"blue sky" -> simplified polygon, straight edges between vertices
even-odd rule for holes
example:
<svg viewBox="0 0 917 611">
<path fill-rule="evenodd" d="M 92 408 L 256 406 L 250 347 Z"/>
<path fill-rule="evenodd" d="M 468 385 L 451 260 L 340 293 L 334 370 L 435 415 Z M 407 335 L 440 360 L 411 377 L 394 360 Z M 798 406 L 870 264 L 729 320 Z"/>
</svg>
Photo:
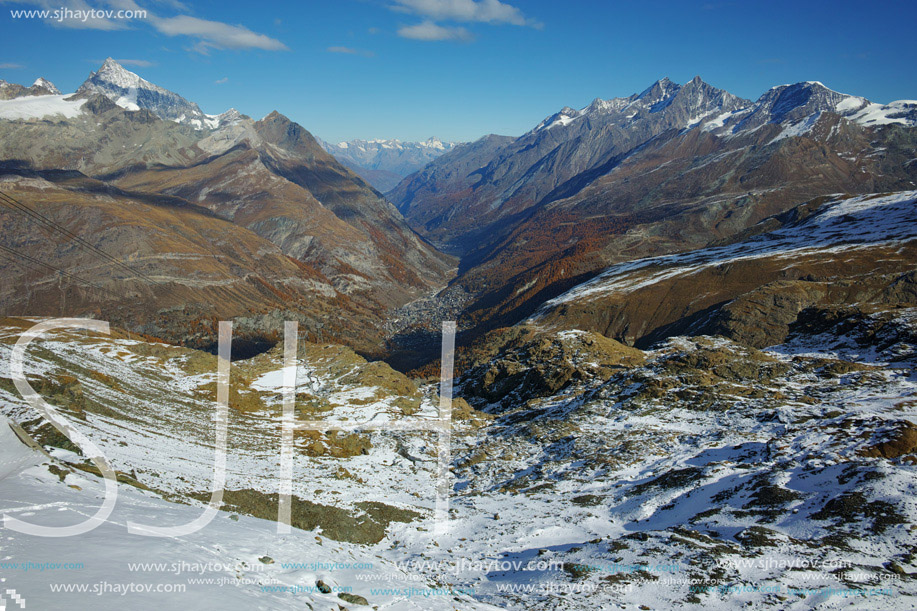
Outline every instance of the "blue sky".
<svg viewBox="0 0 917 611">
<path fill-rule="evenodd" d="M 324 139 L 378 138 L 472 140 L 490 132 L 518 136 L 564 105 L 583 107 L 593 99 L 631 95 L 664 76 L 683 83 L 697 75 L 716 86 L 753 100 L 773 85 L 818 79 L 831 88 L 881 102 L 917 98 L 917 55 L 912 34 L 917 14 L 916 2 L 780 1 L 685 1 L 681 2 L 504 0 L 338 0 L 287 2 L 140 0 L 0 0 L 0 79 L 29 84 L 39 75 L 50 79 L 63 91 L 73 91 L 106 56 L 114 57 L 145 78 L 199 103 L 206 113 L 218 113 L 231 106 L 258 119 L 276 108 Z M 91 19 L 85 22 L 11 18 L 10 10 L 63 7 L 75 10 L 147 10 L 146 19 Z"/>
</svg>

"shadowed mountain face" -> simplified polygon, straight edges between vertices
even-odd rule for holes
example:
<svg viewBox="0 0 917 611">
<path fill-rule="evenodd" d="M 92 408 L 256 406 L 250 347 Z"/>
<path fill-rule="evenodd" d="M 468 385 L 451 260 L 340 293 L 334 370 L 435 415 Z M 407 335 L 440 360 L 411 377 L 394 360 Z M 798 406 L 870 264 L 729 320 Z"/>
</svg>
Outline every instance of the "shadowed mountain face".
<svg viewBox="0 0 917 611">
<path fill-rule="evenodd" d="M 465 311 L 464 326 L 478 331 L 519 321 L 546 300 L 587 279 L 615 262 L 702 247 L 712 241 L 728 239 L 755 223 L 815 197 L 835 193 L 861 194 L 914 188 L 917 164 L 909 163 L 917 154 L 917 102 L 897 102 L 884 106 L 830 90 L 815 82 L 776 87 L 753 104 L 695 79 L 681 86 L 664 79 L 641 93 L 627 98 L 597 100 L 582 110 L 565 108 L 516 140 L 494 142 L 490 139 L 456 149 L 405 181 L 389 195 L 416 229 L 442 248 L 463 257 L 456 285 L 475 297 Z"/>
<path fill-rule="evenodd" d="M 83 202 L 101 216 L 120 219 L 85 223 L 64 208 L 50 211 L 70 218 L 65 225 L 104 250 L 113 249 L 128 260 L 142 260 L 149 276 L 167 278 L 175 290 L 146 289 L 156 295 L 130 310 L 142 310 L 150 332 L 181 337 L 180 325 L 168 319 L 186 319 L 168 307 L 183 306 L 182 289 L 193 283 L 176 262 L 186 258 L 178 245 L 185 243 L 185 220 L 165 222 L 154 229 L 162 239 L 160 256 L 144 259 L 135 251 L 153 229 L 145 220 L 147 204 L 166 201 L 183 215 L 190 209 L 209 230 L 196 248 L 219 253 L 226 240 L 246 254 L 226 255 L 227 267 L 218 273 L 205 265 L 191 275 L 227 286 L 264 281 L 272 297 L 263 299 L 230 290 L 219 298 L 201 296 L 197 317 L 250 316 L 252 328 L 273 326 L 268 313 L 278 308 L 298 312 L 312 329 L 369 350 L 379 341 L 378 323 L 388 310 L 446 283 L 454 263 L 415 234 L 391 203 L 323 150 L 306 130 L 275 111 L 258 122 L 234 112 L 203 125 L 174 116 L 184 99 L 144 81 L 109 60 L 72 98 L 49 95 L 41 108 L 14 98 L 16 119 L 0 121 L 0 159 L 4 159 L 3 187 L 32 207 L 46 208 L 45 194 L 60 188 L 73 195 L 56 195 L 63 202 L 68 196 Z M 120 295 L 123 282 L 103 269 L 89 268 L 85 279 Z M 114 83 L 129 86 L 128 80 L 157 95 L 135 95 L 128 105 Z M 92 306 L 106 314 L 120 309 L 111 293 L 100 293 Z M 52 170 L 69 170 L 74 178 L 65 185 L 43 186 Z M 57 268 L 76 264 L 80 249 L 59 249 Z M 268 273 L 262 267 L 268 252 L 286 261 Z M 48 293 L 46 306 L 57 313 L 64 298 Z M 111 221 L 120 227 L 117 240 L 99 231 Z M 11 296 L 3 304 L 20 311 L 26 305 Z M 35 229 L 27 223 L 20 228 L 35 240 Z M 125 216 L 122 209 L 133 209 L 135 216 Z M 99 79 L 112 72 L 121 77 Z M 72 299 L 65 309 L 78 307 Z"/>
</svg>

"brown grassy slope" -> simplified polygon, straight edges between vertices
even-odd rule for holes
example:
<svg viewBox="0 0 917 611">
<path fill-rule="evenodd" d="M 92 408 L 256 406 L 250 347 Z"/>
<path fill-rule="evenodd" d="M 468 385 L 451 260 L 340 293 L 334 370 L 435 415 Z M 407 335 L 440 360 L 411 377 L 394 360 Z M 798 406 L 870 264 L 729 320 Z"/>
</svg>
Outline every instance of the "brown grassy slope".
<svg viewBox="0 0 917 611">
<path fill-rule="evenodd" d="M 82 248 L 55 232 L 38 227 L 35 222 L 6 208 L 0 209 L 3 245 L 79 276 L 79 281 L 22 262 L 12 263 L 7 256 L 2 267 L 3 287 L 0 289 L 0 305 L 5 315 L 94 315 L 135 330 L 189 343 L 215 332 L 215 320 L 247 316 L 254 331 L 260 318 L 269 317 L 270 312 L 290 311 L 307 325 L 304 330 L 333 337 L 339 333 L 360 345 L 367 346 L 367 320 L 377 315 L 334 291 L 330 281 L 320 271 L 303 262 L 292 260 L 276 246 L 253 232 L 175 199 L 162 198 L 151 203 L 144 194 L 132 198 L 130 193 L 107 189 L 99 182 L 84 178 L 52 176 L 50 181 L 34 173 L 25 175 L 7 174 L 0 180 L 0 188 L 154 281 L 145 281 Z M 348 332 L 349 327 L 362 328 L 360 333 Z M 263 319 L 260 332 L 271 326 Z"/>
</svg>

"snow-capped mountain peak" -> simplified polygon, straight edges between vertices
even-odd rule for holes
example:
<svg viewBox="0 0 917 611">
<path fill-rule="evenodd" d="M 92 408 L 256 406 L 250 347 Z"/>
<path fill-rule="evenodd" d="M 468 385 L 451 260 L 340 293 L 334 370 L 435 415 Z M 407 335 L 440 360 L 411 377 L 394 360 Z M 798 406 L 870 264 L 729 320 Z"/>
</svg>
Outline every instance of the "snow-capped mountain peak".
<svg viewBox="0 0 917 611">
<path fill-rule="evenodd" d="M 32 83 L 31 87 L 35 89 L 39 89 L 47 91 L 51 95 L 60 95 L 61 93 L 55 85 L 43 77 L 39 77 Z"/>
<path fill-rule="evenodd" d="M 735 122 L 730 129 L 732 133 L 756 129 L 768 123 L 779 124 L 791 128 L 794 134 L 804 133 L 813 127 L 822 113 L 834 113 L 860 125 L 868 126 L 894 124 L 917 125 L 917 102 L 904 100 L 885 105 L 874 103 L 863 97 L 846 94 L 832 90 L 819 81 L 806 81 L 782 85 L 772 88 L 763 94 L 750 109 L 749 113 Z"/>
<path fill-rule="evenodd" d="M 46 79 L 39 77 L 28 87 L 18 84 L 0 80 L 0 100 L 11 100 L 19 98 L 29 98 L 51 96 L 61 96 L 61 93 L 55 85 Z M 24 102 L 27 104 L 42 106 L 42 102 Z M 31 112 L 26 112 L 27 116 Z"/>
<path fill-rule="evenodd" d="M 402 178 L 420 169 L 441 155 L 453 149 L 457 143 L 443 141 L 436 137 L 431 137 L 424 141 L 412 142 L 404 142 L 397 139 L 356 139 L 333 144 L 319 139 L 319 144 L 328 152 L 365 179 L 380 191 L 385 192 L 395 187 Z"/>
<path fill-rule="evenodd" d="M 576 119 L 584 115 L 589 107 L 580 111 L 568 106 L 566 106 L 557 113 L 547 118 L 532 131 L 536 132 L 544 130 L 548 130 L 557 126 L 561 126 L 565 127 L 571 123 Z"/>
<path fill-rule="evenodd" d="M 445 144 L 438 138 L 434 137 L 430 137 L 425 141 L 417 143 L 421 146 L 428 148 L 439 149 L 441 150 L 445 148 Z"/>
<path fill-rule="evenodd" d="M 639 94 L 634 102 L 638 102 L 644 106 L 655 110 L 664 105 L 673 98 L 680 90 L 681 86 L 671 81 L 668 77 L 664 77 Z"/>
<path fill-rule="evenodd" d="M 85 95 L 101 94 L 123 108 L 133 111 L 147 109 L 161 118 L 189 125 L 196 129 L 215 128 L 239 118 L 239 113 L 233 109 L 219 115 L 206 115 L 197 104 L 188 100 L 177 94 L 152 83 L 126 69 L 110 56 L 103 63 L 98 71 L 93 72 L 75 93 Z"/>
<path fill-rule="evenodd" d="M 759 108 L 770 115 L 772 122 L 781 122 L 801 113 L 808 115 L 817 112 L 834 111 L 840 103 L 846 101 L 851 97 L 829 89 L 819 82 L 815 81 L 808 81 L 789 85 L 785 85 L 773 88 L 766 93 L 758 101 Z"/>
<path fill-rule="evenodd" d="M 592 114 L 619 110 L 628 104 L 628 99 L 624 98 L 615 98 L 609 99 L 595 98 L 589 105 L 582 109 L 581 114 Z"/>
<path fill-rule="evenodd" d="M 595 99 L 586 107 L 576 110 L 568 106 L 541 122 L 531 133 L 536 133 L 558 127 L 566 127 L 572 124 L 578 125 L 580 119 L 588 117 L 593 127 L 610 123 L 629 129 L 636 122 L 647 121 L 658 122 L 666 128 L 682 128 L 694 126 L 706 118 L 733 112 L 750 104 L 750 102 L 707 84 L 699 76 L 684 85 L 680 85 L 667 78 L 660 79 L 641 92 L 625 98 Z"/>
<path fill-rule="evenodd" d="M 127 70 L 113 58 L 109 57 L 103 63 L 100 68 L 95 74 L 98 81 L 102 81 L 110 85 L 125 89 L 142 87 L 153 90 L 166 91 L 161 88 L 146 81 L 136 74 Z"/>
</svg>

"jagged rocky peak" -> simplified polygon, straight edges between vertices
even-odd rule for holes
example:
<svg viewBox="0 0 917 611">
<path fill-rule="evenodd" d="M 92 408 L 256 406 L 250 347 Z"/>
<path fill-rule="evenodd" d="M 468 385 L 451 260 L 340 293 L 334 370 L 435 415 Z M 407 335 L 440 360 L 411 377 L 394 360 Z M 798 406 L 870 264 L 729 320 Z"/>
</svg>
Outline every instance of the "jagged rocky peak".
<svg viewBox="0 0 917 611">
<path fill-rule="evenodd" d="M 149 110 L 161 118 L 182 122 L 188 122 L 194 118 L 202 122 L 204 115 L 200 108 L 195 104 L 174 93 L 145 80 L 138 75 L 126 69 L 109 56 L 97 71 L 92 72 L 85 82 L 77 89 L 77 94 L 99 94 L 104 95 L 123 108 L 133 111 L 143 109 Z"/>
<path fill-rule="evenodd" d="M 699 76 L 695 76 L 692 80 L 680 87 L 675 97 L 683 99 L 689 99 L 693 98 L 699 100 L 703 98 L 728 104 L 744 106 L 750 105 L 751 101 L 738 97 L 727 91 L 718 88 L 706 82 Z"/>
<path fill-rule="evenodd" d="M 680 87 L 675 95 L 656 107 L 653 111 L 665 108 L 676 126 L 692 127 L 708 119 L 719 117 L 747 108 L 752 105 L 752 101 L 742 98 L 704 82 L 699 76 L 695 76 L 692 80 Z"/>
<path fill-rule="evenodd" d="M 160 88 L 147 82 L 138 75 L 127 70 L 113 58 L 109 57 L 103 63 L 97 72 L 93 73 L 95 77 L 90 76 L 90 80 L 99 83 L 104 83 L 124 89 L 135 87 L 141 87 L 145 85 L 149 88 Z"/>
<path fill-rule="evenodd" d="M 660 118 L 670 127 L 682 127 L 695 124 L 704 117 L 731 112 L 750 106 L 751 102 L 708 84 L 697 76 L 684 85 L 679 85 L 666 77 L 657 81 L 640 93 L 625 98 L 595 99 L 587 106 L 580 110 L 567 107 L 544 120 L 533 132 L 569 125 L 581 117 L 587 117 L 603 122 L 610 121 L 623 125 L 648 119 L 655 121 Z"/>
<path fill-rule="evenodd" d="M 290 152 L 296 152 L 312 160 L 316 155 L 323 156 L 324 152 L 311 133 L 301 125 L 293 121 L 276 110 L 273 111 L 254 124 L 256 132 L 265 140 Z"/>
<path fill-rule="evenodd" d="M 59 89 L 52 83 L 43 77 L 38 77 L 33 83 L 30 88 L 39 91 L 47 92 L 47 94 L 54 95 L 60 95 L 61 93 Z"/>
<path fill-rule="evenodd" d="M 637 100 L 646 106 L 654 107 L 659 104 L 667 101 L 676 95 L 681 88 L 681 86 L 671 81 L 668 77 L 664 77 L 656 82 L 637 96 Z"/>
<path fill-rule="evenodd" d="M 61 93 L 54 84 L 40 76 L 29 88 L 22 85 L 14 83 L 10 83 L 4 80 L 0 80 L 0 100 L 5 100 L 28 96 L 60 95 Z"/>
<path fill-rule="evenodd" d="M 240 113 L 232 109 L 220 115 L 206 115 L 198 105 L 173 92 L 152 83 L 125 68 L 110 56 L 104 61 L 99 70 L 93 72 L 75 93 L 86 96 L 100 94 L 106 97 L 122 108 L 133 111 L 144 109 L 148 110 L 161 118 L 192 126 L 197 129 L 215 129 L 241 117 Z"/>
<path fill-rule="evenodd" d="M 831 90 L 818 81 L 808 81 L 794 84 L 778 86 L 773 88 L 764 94 L 758 101 L 759 108 L 770 115 L 772 122 L 782 122 L 788 119 L 800 118 L 819 112 L 836 111 L 841 103 L 855 101 L 857 106 L 861 107 L 869 103 L 863 98 L 858 98 Z"/>
</svg>

